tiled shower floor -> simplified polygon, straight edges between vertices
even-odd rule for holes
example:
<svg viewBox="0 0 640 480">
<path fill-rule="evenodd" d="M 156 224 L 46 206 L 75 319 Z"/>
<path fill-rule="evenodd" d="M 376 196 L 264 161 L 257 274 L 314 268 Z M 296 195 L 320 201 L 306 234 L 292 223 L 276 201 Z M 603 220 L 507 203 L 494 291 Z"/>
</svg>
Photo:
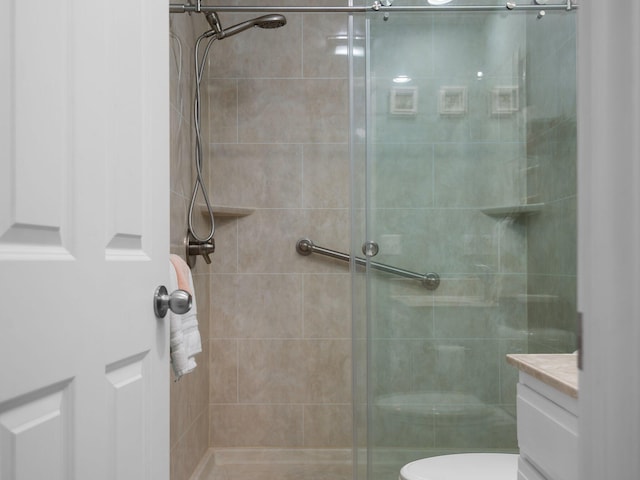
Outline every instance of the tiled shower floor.
<svg viewBox="0 0 640 480">
<path fill-rule="evenodd" d="M 261 449 L 239 448 L 237 449 L 210 449 L 205 455 L 190 480 L 352 480 L 352 455 L 350 449 Z"/>
<path fill-rule="evenodd" d="M 353 462 L 351 449 L 272 449 L 231 448 L 227 449 L 209 449 L 196 469 L 190 480 L 352 480 Z M 429 456 L 462 453 L 462 450 L 413 450 L 405 449 L 382 449 L 378 451 L 378 461 L 371 473 L 371 478 L 379 480 L 397 480 L 401 466 L 413 460 Z M 517 453 L 517 451 L 495 450 L 501 453 Z M 359 457 L 364 460 L 365 456 L 363 451 Z M 488 452 L 494 450 L 482 449 Z"/>
</svg>

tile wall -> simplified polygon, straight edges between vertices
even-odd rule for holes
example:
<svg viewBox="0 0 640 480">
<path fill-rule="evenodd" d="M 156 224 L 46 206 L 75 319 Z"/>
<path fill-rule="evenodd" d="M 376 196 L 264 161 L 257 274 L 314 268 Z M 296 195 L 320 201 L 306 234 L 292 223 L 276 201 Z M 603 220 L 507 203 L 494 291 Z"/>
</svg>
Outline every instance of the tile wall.
<svg viewBox="0 0 640 480">
<path fill-rule="evenodd" d="M 171 15 L 170 20 L 171 118 L 171 190 L 170 199 L 171 209 L 170 232 L 172 253 L 184 256 L 183 240 L 186 232 L 187 218 L 187 208 L 191 190 L 193 125 L 192 120 L 193 80 L 192 54 L 195 34 L 204 28 L 205 22 L 196 16 L 182 15 Z M 172 373 L 168 371 L 168 379 L 171 383 L 170 398 L 171 480 L 187 480 L 208 448 L 209 416 L 209 351 L 208 347 L 210 304 L 208 295 L 210 280 L 207 270 L 201 260 L 193 272 L 200 333 L 203 340 L 203 352 L 196 357 L 198 365 L 195 371 L 174 382 Z"/>
<path fill-rule="evenodd" d="M 287 14 L 287 26 L 277 30 L 253 29 L 213 44 L 203 90 L 208 103 L 204 106 L 205 168 L 213 204 L 251 209 L 247 216 L 217 216 L 216 250 L 210 267 L 199 260 L 195 273 L 197 296 L 205 347 L 197 377 L 172 385 L 172 479 L 186 478 L 206 448 L 243 447 L 276 448 L 350 448 L 352 439 L 351 376 L 350 276 L 346 265 L 320 257 L 299 257 L 294 246 L 299 237 L 311 237 L 318 245 L 349 251 L 348 79 L 346 57 L 334 55 L 336 38 L 347 31 L 345 14 Z M 379 234 L 396 234 L 401 224 L 422 225 L 426 236 L 402 246 L 411 262 L 404 267 L 449 272 L 449 286 L 439 291 L 439 296 L 478 296 L 500 290 L 504 297 L 551 291 L 563 291 L 563 318 L 568 318 L 576 279 L 569 252 L 547 267 L 535 267 L 559 221 L 552 211 L 575 211 L 575 190 L 571 190 L 571 136 L 576 123 L 561 112 L 541 114 L 527 132 L 527 150 L 521 116 L 476 117 L 480 108 L 487 109 L 487 100 L 476 78 L 469 89 L 470 115 L 437 122 L 437 104 L 421 91 L 421 102 L 433 115 L 431 128 L 410 119 L 389 118 L 383 111 L 376 124 L 385 140 L 378 144 L 380 178 L 396 178 L 401 188 L 388 184 L 377 191 Z M 413 388 L 399 383 L 413 379 L 444 387 L 460 374 L 496 388 L 474 388 L 485 402 L 506 406 L 514 399 L 509 386 L 517 376 L 499 363 L 505 352 L 527 350 L 526 340 L 503 332 L 525 328 L 528 316 L 542 326 L 549 315 L 549 305 L 502 302 L 501 308 L 441 307 L 417 314 L 415 308 L 376 306 L 394 322 L 375 326 L 389 385 L 379 384 L 380 393 Z M 172 249 L 181 254 L 191 175 L 191 48 L 186 45 L 207 26 L 200 18 L 172 15 L 172 31 L 182 39 L 182 71 L 172 66 Z M 401 429 L 384 431 L 379 445 L 403 444 L 438 447 L 486 445 L 486 439 L 468 434 L 462 425 L 440 425 L 438 436 L 432 427 L 413 432 L 394 421 Z M 542 184 L 551 186 L 540 197 L 553 197 L 553 209 L 521 223 L 499 222 L 476 211 L 476 206 L 521 201 Z M 478 70 L 458 57 L 432 58 L 423 75 L 427 84 L 456 84 Z M 519 60 L 506 48 L 524 49 L 524 45 L 494 41 L 493 72 L 500 71 L 500 58 L 508 69 L 487 82 L 510 83 Z M 456 353 L 467 352 L 473 362 L 490 361 L 491 371 L 456 372 Z M 445 359 L 452 367 L 427 379 L 416 360 L 425 354 L 434 362 Z M 470 27 L 459 18 L 434 26 L 442 32 L 427 42 L 438 41 Z M 417 357 L 393 354 L 395 343 L 410 334 Z M 220 13 L 223 27 L 251 18 L 252 14 Z M 556 84 L 555 97 L 544 95 L 546 109 L 569 97 Z M 498 448 L 510 444 L 513 434 L 510 424 L 492 445 Z M 433 67 L 444 61 L 454 62 L 454 74 L 445 78 Z M 381 287 L 404 295 L 416 291 L 400 283 Z M 547 48 L 562 65 L 557 46 L 576 38 L 570 35 Z M 547 169 L 552 162 L 561 163 L 566 179 Z M 462 176 L 472 181 L 467 191 L 454 188 Z M 468 265 L 487 265 L 494 270 L 468 271 Z M 570 232 L 560 242 L 568 248 L 575 240 Z M 389 81 L 392 72 L 379 72 L 377 82 Z M 503 176 L 507 187 L 497 191 L 495 178 Z M 427 255 L 415 254 L 424 245 L 435 249 Z M 470 40 L 467 60 L 478 58 Z M 395 139 L 409 131 L 408 141 L 393 145 Z M 529 69 L 546 61 L 533 55 Z M 545 168 L 529 169 L 535 156 Z M 485 382 L 487 375 L 501 379 L 502 384 Z M 385 88 L 378 105 L 388 105 Z M 179 56 L 172 36 L 172 60 Z M 540 38 L 528 36 L 527 45 L 535 45 Z M 468 36 L 455 38 L 463 49 Z M 415 207 L 431 213 L 429 222 Z M 442 142 L 428 136 L 448 134 Z M 210 325 L 202 321 L 210 307 Z M 511 36 L 523 26 L 511 25 Z M 495 25 L 475 25 L 488 31 Z M 328 0 L 321 5 L 346 3 Z"/>
<path fill-rule="evenodd" d="M 348 76 L 346 56 L 336 56 L 331 37 L 347 33 L 346 15 L 289 14 L 286 27 L 275 30 L 253 29 L 215 43 L 211 49 L 207 80 L 206 166 L 213 204 L 253 209 L 247 216 L 217 218 L 216 251 L 209 271 L 211 308 L 210 341 L 210 424 L 209 443 L 211 447 L 350 448 L 352 440 L 351 373 L 350 276 L 346 265 L 323 258 L 299 256 L 295 250 L 296 240 L 307 236 L 320 245 L 343 251 L 349 250 Z M 223 27 L 251 18 L 251 14 L 220 13 Z M 337 2 L 313 2 L 324 6 Z"/>
<path fill-rule="evenodd" d="M 530 101 L 527 150 L 528 172 L 528 190 L 531 202 L 542 202 L 545 206 L 541 213 L 530 218 L 528 225 L 528 287 L 531 300 L 528 304 L 528 315 L 530 332 L 529 351 L 539 353 L 571 352 L 576 349 L 577 221 L 577 181 L 576 52 L 576 15 L 551 15 L 540 21 L 530 18 L 528 26 L 529 63 L 528 68 L 530 81 L 528 87 Z"/>
<path fill-rule="evenodd" d="M 442 285 L 432 293 L 408 281 L 380 279 L 373 282 L 372 365 L 373 420 L 369 430 L 380 459 L 393 448 L 404 448 L 404 456 L 393 459 L 395 472 L 405 462 L 425 456 L 464 450 L 515 450 L 515 374 L 504 362 L 504 353 L 526 349 L 526 306 L 515 299 L 526 292 L 526 223 L 511 217 L 487 215 L 484 207 L 517 206 L 525 199 L 525 108 L 499 113 L 494 112 L 493 94 L 495 87 L 513 87 L 516 99 L 524 104 L 525 92 L 522 74 L 526 43 L 524 17 L 489 14 L 438 13 L 421 15 L 395 14 L 386 22 L 380 18 L 372 22 L 372 88 L 375 100 L 373 107 L 372 230 L 380 243 L 379 261 L 417 272 L 438 272 Z M 390 100 L 399 74 L 412 78 L 401 86 L 415 89 L 417 110 L 409 115 L 392 111 Z M 440 104 L 442 92 L 462 91 L 467 97 L 449 111 Z M 381 465 L 381 476 L 390 465 Z"/>
</svg>

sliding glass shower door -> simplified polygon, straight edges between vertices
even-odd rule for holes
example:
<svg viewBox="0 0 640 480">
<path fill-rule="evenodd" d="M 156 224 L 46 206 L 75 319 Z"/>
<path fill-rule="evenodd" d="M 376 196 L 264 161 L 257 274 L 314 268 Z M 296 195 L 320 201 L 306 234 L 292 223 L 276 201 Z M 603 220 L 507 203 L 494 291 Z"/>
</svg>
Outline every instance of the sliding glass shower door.
<svg viewBox="0 0 640 480">
<path fill-rule="evenodd" d="M 368 260 L 419 273 L 437 273 L 441 282 L 436 289 L 426 288 L 422 282 L 375 271 L 354 272 L 354 393 L 358 478 L 394 479 L 402 465 L 417 458 L 470 451 L 516 451 L 515 392 L 517 372 L 504 361 L 507 353 L 569 352 L 575 350 L 576 216 L 576 131 L 575 14 L 571 12 L 505 12 L 436 12 L 377 14 L 355 22 L 355 38 L 363 38 L 365 58 L 354 57 L 353 101 L 354 251 L 367 241 L 376 243 L 379 252 Z"/>
</svg>

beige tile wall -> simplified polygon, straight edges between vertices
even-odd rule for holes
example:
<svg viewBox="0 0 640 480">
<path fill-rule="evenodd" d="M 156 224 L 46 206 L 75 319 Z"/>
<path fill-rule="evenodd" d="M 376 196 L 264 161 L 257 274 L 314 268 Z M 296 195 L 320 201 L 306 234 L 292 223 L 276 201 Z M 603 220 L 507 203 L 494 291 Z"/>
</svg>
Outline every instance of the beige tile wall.
<svg viewBox="0 0 640 480">
<path fill-rule="evenodd" d="M 200 19 L 186 15 L 172 15 L 170 27 L 171 97 L 171 217 L 170 223 L 171 251 L 184 257 L 183 239 L 186 233 L 188 200 L 190 196 L 192 172 L 192 103 L 193 93 L 192 52 L 195 32 L 205 27 Z M 172 373 L 168 371 L 168 380 L 170 384 L 171 480 L 187 480 L 208 448 L 209 420 L 209 363 L 208 359 L 209 315 L 209 274 L 200 266 L 193 272 L 195 285 L 199 325 L 204 351 L 196 357 L 198 366 L 194 372 L 185 376 L 178 382 L 173 382 Z"/>
<path fill-rule="evenodd" d="M 172 386 L 172 479 L 186 479 L 207 447 L 285 447 L 334 448 L 351 446 L 351 366 L 350 277 L 345 265 L 323 258 L 298 256 L 294 250 L 296 239 L 308 236 L 322 246 L 349 251 L 348 80 L 346 58 L 333 55 L 329 37 L 346 33 L 346 16 L 341 14 L 287 14 L 288 26 L 277 30 L 254 29 L 213 44 L 203 92 L 206 97 L 204 135 L 206 143 L 205 171 L 213 204 L 254 208 L 248 217 L 217 217 L 216 250 L 211 267 L 200 260 L 194 272 L 205 352 L 199 359 L 199 371 Z M 181 254 L 192 171 L 191 105 L 193 93 L 192 40 L 207 27 L 201 16 L 172 15 L 172 32 L 182 41 L 182 62 L 176 40 L 172 36 L 172 141 L 171 238 L 173 251 Z M 220 13 L 224 27 L 249 18 L 252 14 Z M 300 0 L 274 1 L 279 4 L 303 4 Z M 332 0 L 315 4 L 345 4 Z M 394 204 L 405 197 L 385 199 Z"/>
<path fill-rule="evenodd" d="M 320 245 L 348 252 L 349 246 L 348 82 L 346 57 L 336 57 L 326 37 L 346 33 L 346 15 L 287 14 L 287 25 L 277 30 L 254 29 L 215 43 L 211 50 L 206 91 L 209 97 L 206 137 L 209 142 L 206 160 L 213 204 L 255 208 L 251 216 L 217 219 L 216 250 L 211 268 L 210 383 L 210 446 L 215 447 L 286 447 L 335 448 L 351 446 L 351 364 L 350 279 L 347 266 L 324 258 L 301 257 L 294 251 L 297 239 L 308 236 Z M 223 27 L 250 18 L 251 14 L 220 13 Z"/>
</svg>

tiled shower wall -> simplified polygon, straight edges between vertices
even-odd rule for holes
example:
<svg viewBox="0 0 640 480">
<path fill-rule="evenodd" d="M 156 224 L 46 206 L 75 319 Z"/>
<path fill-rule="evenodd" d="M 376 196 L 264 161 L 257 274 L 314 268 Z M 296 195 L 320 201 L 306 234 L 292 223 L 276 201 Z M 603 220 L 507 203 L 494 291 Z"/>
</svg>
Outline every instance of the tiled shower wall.
<svg viewBox="0 0 640 480">
<path fill-rule="evenodd" d="M 351 447 L 350 354 L 351 348 L 349 275 L 346 266 L 324 258 L 298 256 L 294 251 L 297 238 L 308 236 L 321 246 L 349 251 L 347 58 L 334 55 L 337 37 L 346 32 L 346 15 L 287 14 L 288 26 L 277 30 L 254 29 L 213 44 L 203 90 L 206 101 L 203 132 L 207 146 L 205 168 L 213 204 L 251 209 L 250 215 L 217 217 L 216 252 L 209 267 L 200 259 L 195 270 L 199 315 L 205 348 L 197 374 L 172 385 L 172 480 L 187 478 L 206 447 Z M 182 69 L 177 69 L 178 46 L 172 37 L 172 250 L 181 254 L 192 171 L 191 160 L 192 43 L 195 36 L 207 28 L 199 16 L 172 15 L 172 31 L 182 40 Z M 528 219 L 528 246 L 529 294 L 541 294 L 535 286 L 538 280 L 570 301 L 576 296 L 570 285 L 576 279 L 570 263 L 560 271 L 531 268 L 535 257 L 544 256 L 547 234 L 554 229 L 552 210 Z M 571 141 L 565 142 L 567 132 L 575 134 L 575 120 L 559 114 L 541 114 L 542 121 L 527 132 L 527 159 L 554 148 L 565 159 L 571 160 Z M 551 206 L 570 211 L 576 195 L 571 186 L 571 161 L 561 161 L 562 177 L 554 173 L 542 182 L 529 173 L 527 192 L 539 185 L 569 185 L 566 191 L 555 190 Z M 549 303 L 528 304 L 530 327 L 550 316 Z M 497 130 L 478 122 L 478 134 L 503 137 L 510 124 L 499 120 Z M 554 95 L 543 96 L 547 106 L 564 105 L 556 100 L 570 98 L 549 78 Z M 556 62 L 560 45 L 572 39 L 571 33 L 557 42 L 538 28 L 550 47 Z M 249 18 L 251 14 L 220 14 L 224 27 Z M 545 173 L 557 157 L 546 156 Z M 342 5 L 346 2 L 330 1 L 313 3 Z M 562 243 L 569 248 L 572 232 Z M 528 37 L 528 45 L 537 45 L 536 40 Z M 206 323 L 210 301 L 210 326 Z M 542 221 L 542 228 L 531 228 Z"/>
<path fill-rule="evenodd" d="M 527 29 L 529 50 L 528 59 L 529 122 L 527 140 L 528 183 L 527 188 L 531 202 L 542 202 L 545 206 L 539 215 L 531 216 L 528 223 L 528 286 L 529 290 L 528 317 L 530 333 L 529 351 L 533 353 L 571 352 L 576 348 L 576 250 L 577 236 L 576 123 L 576 15 L 552 15 L 540 22 L 531 18 Z"/>
<path fill-rule="evenodd" d="M 340 14 L 289 14 L 286 27 L 275 30 L 253 29 L 215 43 L 211 49 L 206 84 L 207 107 L 204 134 L 208 145 L 205 162 L 212 201 L 216 205 L 250 208 L 251 213 L 238 216 L 217 216 L 216 251 L 209 272 L 211 285 L 210 364 L 210 447 L 350 448 L 352 427 L 351 380 L 350 278 L 347 266 L 324 258 L 298 256 L 295 250 L 296 240 L 307 236 L 320 245 L 343 251 L 349 250 L 348 74 L 346 56 L 336 56 L 331 37 L 346 34 L 347 16 Z M 220 13 L 223 28 L 251 17 L 251 14 Z M 313 2 L 322 6 L 336 2 Z"/>
<path fill-rule="evenodd" d="M 171 113 L 171 188 L 170 198 L 171 210 L 170 231 L 172 252 L 185 258 L 183 242 L 187 226 L 187 207 L 190 196 L 192 172 L 192 113 L 193 85 L 192 51 L 196 32 L 204 29 L 205 22 L 201 18 L 187 15 L 172 15 L 170 27 Z M 198 364 L 195 371 L 174 382 L 172 373 L 168 371 L 168 379 L 171 383 L 170 401 L 171 405 L 170 416 L 171 480 L 187 480 L 208 447 L 209 391 L 208 339 L 209 333 L 209 282 L 208 269 L 202 267 L 201 260 L 193 273 L 200 331 L 203 341 L 203 352 L 195 358 Z"/>
<path fill-rule="evenodd" d="M 516 449 L 514 409 L 516 372 L 505 364 L 505 353 L 520 350 L 526 345 L 526 307 L 513 299 L 526 292 L 526 227 L 509 217 L 487 214 L 487 207 L 513 208 L 523 202 L 525 153 L 524 107 L 497 115 L 493 98 L 494 89 L 510 87 L 524 105 L 525 92 L 520 79 L 525 45 L 524 17 L 477 13 L 441 13 L 420 15 L 395 15 L 386 22 L 378 18 L 371 26 L 372 50 L 371 73 L 374 96 L 374 187 L 372 191 L 373 229 L 380 243 L 379 261 L 419 272 L 439 272 L 442 282 L 433 293 L 403 280 L 373 282 L 372 365 L 373 419 L 369 427 L 375 445 L 381 453 L 393 447 L 404 447 L 408 453 L 393 468 L 416 458 L 464 449 L 505 450 Z M 417 107 L 413 115 L 399 115 L 391 110 L 389 100 L 398 74 L 405 74 L 413 80 L 405 85 L 416 89 Z M 442 92 L 466 89 L 466 107 L 453 114 L 438 105 Z M 455 406 L 456 415 L 447 414 Z"/>
</svg>

